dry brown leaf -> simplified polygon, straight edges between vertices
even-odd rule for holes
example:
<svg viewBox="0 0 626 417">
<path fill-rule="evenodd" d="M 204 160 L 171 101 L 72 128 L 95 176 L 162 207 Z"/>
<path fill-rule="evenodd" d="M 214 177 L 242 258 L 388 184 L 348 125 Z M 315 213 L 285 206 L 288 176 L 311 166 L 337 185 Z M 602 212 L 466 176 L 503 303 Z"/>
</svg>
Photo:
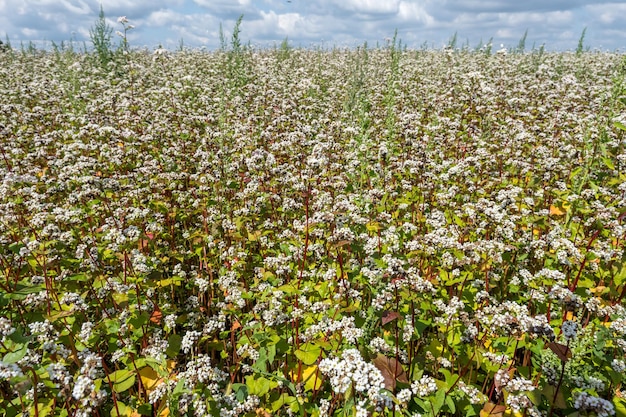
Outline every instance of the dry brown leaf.
<svg viewBox="0 0 626 417">
<path fill-rule="evenodd" d="M 502 417 L 505 411 L 506 411 L 506 407 L 501 405 L 497 405 L 493 403 L 489 402 L 487 402 L 481 410 L 480 413 L 480 417 Z"/>
<path fill-rule="evenodd" d="M 262 408 L 257 408 L 255 411 L 257 416 L 260 417 L 271 417 L 271 414 L 266 409 Z"/>
<path fill-rule="evenodd" d="M 384 311 L 382 315 L 382 324 L 383 326 L 401 317 L 399 313 L 395 312 Z"/>
<path fill-rule="evenodd" d="M 381 371 L 384 381 L 385 388 L 391 391 L 395 389 L 397 381 L 404 383 L 409 383 L 406 373 L 403 368 L 401 363 L 394 358 L 389 358 L 379 353 L 373 361 L 374 366 Z"/>
<path fill-rule="evenodd" d="M 564 362 L 568 361 L 571 357 L 572 356 L 571 349 L 567 346 L 559 343 L 551 342 L 546 345 L 555 353 L 560 360 Z"/>
<path fill-rule="evenodd" d="M 153 312 L 150 317 L 150 321 L 156 324 L 160 324 L 162 319 L 163 314 L 162 313 L 158 306 L 155 305 L 154 311 Z"/>
</svg>

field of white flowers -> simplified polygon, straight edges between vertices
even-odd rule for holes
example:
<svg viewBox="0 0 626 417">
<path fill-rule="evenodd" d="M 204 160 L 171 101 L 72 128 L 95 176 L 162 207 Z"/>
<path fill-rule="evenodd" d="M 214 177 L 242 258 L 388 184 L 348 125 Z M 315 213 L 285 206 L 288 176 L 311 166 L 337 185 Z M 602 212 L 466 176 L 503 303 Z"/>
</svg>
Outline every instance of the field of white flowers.
<svg viewBox="0 0 626 417">
<path fill-rule="evenodd" d="M 294 49 L 159 52 L 123 51 L 104 63 L 95 54 L 73 52 L 7 51 L 0 54 L 0 415 L 8 416 L 350 416 L 626 416 L 625 366 L 626 338 L 626 113 L 624 56 L 606 53 L 576 53 L 403 50 L 393 43 L 382 49 L 304 50 Z"/>
</svg>

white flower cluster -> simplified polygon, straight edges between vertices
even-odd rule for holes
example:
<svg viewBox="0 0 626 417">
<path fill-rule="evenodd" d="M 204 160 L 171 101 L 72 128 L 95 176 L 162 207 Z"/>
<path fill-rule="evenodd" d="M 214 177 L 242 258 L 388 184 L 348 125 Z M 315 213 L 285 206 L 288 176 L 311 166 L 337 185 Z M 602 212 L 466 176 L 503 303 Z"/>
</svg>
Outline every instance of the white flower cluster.
<svg viewBox="0 0 626 417">
<path fill-rule="evenodd" d="M 239 357 L 244 358 L 250 358 L 250 360 L 254 362 L 254 361 L 258 360 L 259 356 L 259 352 L 247 343 L 237 348 L 236 352 Z"/>
<path fill-rule="evenodd" d="M 607 417 L 615 415 L 615 409 L 613 404 L 609 401 L 592 395 L 584 391 L 579 393 L 576 397 L 574 404 L 574 409 L 590 412 L 595 412 L 598 417 Z"/>
<path fill-rule="evenodd" d="M 613 359 L 611 366 L 613 370 L 619 373 L 623 373 L 626 369 L 626 364 L 624 360 L 620 359 Z"/>
<path fill-rule="evenodd" d="M 511 392 L 521 392 L 521 391 L 525 392 L 534 391 L 535 387 L 532 381 L 526 379 L 521 377 L 517 377 L 510 380 L 506 385 L 506 389 Z"/>
<path fill-rule="evenodd" d="M 247 413 L 256 409 L 260 403 L 260 399 L 255 395 L 249 395 L 244 402 L 239 402 L 233 393 L 230 394 L 223 397 L 223 401 L 227 407 L 222 407 L 220 410 L 220 417 L 236 417 L 241 416 Z"/>
<path fill-rule="evenodd" d="M 389 352 L 391 348 L 383 338 L 379 337 L 373 337 L 369 344 L 369 348 L 372 352 L 377 353 L 384 353 Z"/>
<path fill-rule="evenodd" d="M 597 377 L 593 376 L 587 376 L 586 381 L 586 387 L 592 389 L 597 392 L 599 392 L 604 391 L 606 387 L 605 382 L 601 379 Z"/>
<path fill-rule="evenodd" d="M 569 320 L 562 323 L 562 333 L 563 337 L 567 340 L 572 340 L 576 338 L 578 331 L 578 324 L 574 321 Z"/>
<path fill-rule="evenodd" d="M 30 330 L 33 335 L 36 335 L 39 342 L 43 342 L 55 339 L 58 335 L 58 334 L 50 322 L 46 319 L 45 321 L 41 322 L 34 322 L 28 324 Z"/>
<path fill-rule="evenodd" d="M 524 394 L 520 394 L 514 395 L 512 394 L 506 397 L 506 403 L 514 412 L 518 413 L 525 409 L 533 407 L 532 403 L 528 396 Z"/>
<path fill-rule="evenodd" d="M 351 316 L 344 317 L 340 320 L 332 320 L 326 317 L 319 322 L 308 327 L 304 333 L 300 335 L 300 339 L 304 342 L 311 340 L 320 333 L 331 334 L 339 331 L 348 343 L 354 344 L 357 340 L 363 336 L 363 329 L 355 327 L 355 318 Z"/>
<path fill-rule="evenodd" d="M 484 358 L 488 359 L 491 362 L 496 365 L 502 365 L 510 361 L 510 357 L 508 355 L 504 354 L 498 354 L 491 352 L 483 352 L 482 354 Z"/>
<path fill-rule="evenodd" d="M 15 377 L 22 377 L 23 373 L 19 366 L 13 362 L 8 364 L 0 360 L 0 380 L 8 380 Z"/>
<path fill-rule="evenodd" d="M 208 355 L 200 354 L 193 360 L 187 363 L 186 370 L 182 372 L 178 375 L 178 380 L 184 380 L 187 387 L 192 388 L 197 382 L 205 384 L 212 382 L 220 382 L 225 380 L 228 375 L 224 372 L 211 366 L 211 360 Z"/>
<path fill-rule="evenodd" d="M 187 331 L 183 337 L 181 344 L 181 348 L 184 353 L 188 353 L 193 350 L 194 346 L 196 342 L 202 335 L 202 333 L 198 331 L 191 330 Z"/>
<path fill-rule="evenodd" d="M 69 292 L 62 297 L 61 302 L 62 304 L 71 305 L 71 311 L 85 311 L 89 308 L 85 301 L 80 294 Z"/>
<path fill-rule="evenodd" d="M 93 328 L 94 328 L 94 324 L 91 322 L 84 322 L 81 326 L 81 330 L 79 334 L 78 335 L 78 339 L 83 343 L 87 343 L 88 339 L 91 337 Z"/>
<path fill-rule="evenodd" d="M 11 321 L 7 318 L 1 317 L 0 320 L 0 334 L 2 337 L 2 342 L 4 342 L 5 341 L 7 336 L 9 336 L 16 330 L 12 325 Z"/>
<path fill-rule="evenodd" d="M 613 331 L 617 333 L 622 336 L 626 335 L 626 318 L 621 318 L 616 320 L 615 320 L 611 323 L 610 328 Z"/>
<path fill-rule="evenodd" d="M 218 314 L 209 318 L 203 328 L 203 335 L 211 335 L 218 331 L 224 331 L 226 327 L 226 317 L 221 310 Z"/>
<path fill-rule="evenodd" d="M 72 397 L 80 402 L 82 409 L 86 415 L 89 415 L 92 409 L 103 403 L 107 396 L 107 392 L 103 390 L 96 390 L 95 379 L 99 376 L 102 363 L 100 356 L 87 350 L 85 350 L 79 353 L 79 357 L 83 363 L 80 370 L 81 375 L 78 376 L 72 390 Z"/>
<path fill-rule="evenodd" d="M 440 299 L 435 300 L 434 304 L 441 313 L 441 316 L 436 318 L 437 323 L 445 323 L 452 317 L 460 311 L 464 309 L 465 303 L 455 296 L 450 299 L 449 304 L 446 304 Z"/>
<path fill-rule="evenodd" d="M 166 382 L 162 381 L 157 385 L 153 389 L 149 394 L 149 403 L 154 405 L 165 395 L 173 390 L 177 384 L 176 380 L 170 380 Z"/>
<path fill-rule="evenodd" d="M 159 361 L 165 359 L 165 353 L 169 346 L 169 342 L 164 336 L 161 330 L 159 329 L 152 335 L 151 335 L 146 348 L 142 349 L 142 354 L 148 357 L 152 357 Z"/>
<path fill-rule="evenodd" d="M 425 397 L 437 391 L 436 380 L 432 377 L 424 375 L 418 381 L 414 381 L 411 385 L 411 389 L 414 395 L 421 397 Z"/>
<path fill-rule="evenodd" d="M 411 389 L 402 389 L 397 393 L 396 398 L 400 404 L 406 406 L 409 401 L 411 400 L 413 393 Z"/>
<path fill-rule="evenodd" d="M 369 400 L 375 403 L 380 402 L 383 398 L 381 392 L 384 387 L 384 379 L 380 371 L 373 364 L 365 362 L 357 349 L 349 349 L 343 352 L 341 359 L 337 358 L 326 358 L 321 361 L 319 365 L 319 369 L 324 375 L 329 377 L 333 390 L 338 393 L 345 393 L 352 386 L 358 392 L 366 394 Z"/>
<path fill-rule="evenodd" d="M 494 376 L 494 382 L 496 391 L 498 394 L 501 393 L 502 389 L 505 388 L 511 379 L 511 377 L 508 370 L 504 369 L 499 369 Z"/>
<path fill-rule="evenodd" d="M 472 386 L 468 386 L 466 383 L 461 380 L 457 384 L 457 389 L 467 396 L 470 403 L 473 404 L 478 404 L 486 402 L 486 396 L 477 388 Z"/>
</svg>

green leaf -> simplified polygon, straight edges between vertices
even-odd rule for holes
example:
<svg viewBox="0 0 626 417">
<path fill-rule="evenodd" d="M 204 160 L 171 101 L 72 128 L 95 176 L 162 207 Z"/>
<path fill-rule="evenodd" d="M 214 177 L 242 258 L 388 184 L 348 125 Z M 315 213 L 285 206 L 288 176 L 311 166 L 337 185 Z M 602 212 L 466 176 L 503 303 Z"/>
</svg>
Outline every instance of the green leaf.
<svg viewBox="0 0 626 417">
<path fill-rule="evenodd" d="M 614 121 L 613 125 L 619 129 L 626 131 L 626 125 L 618 121 Z"/>
<path fill-rule="evenodd" d="M 437 415 L 441 409 L 444 404 L 446 397 L 446 390 L 444 389 L 439 389 L 436 394 L 433 402 L 432 403 L 433 408 L 434 412 L 434 415 Z"/>
<path fill-rule="evenodd" d="M 262 397 L 265 395 L 273 388 L 272 385 L 276 386 L 278 385 L 274 382 L 262 377 L 255 378 L 254 375 L 246 376 L 246 385 L 248 389 L 249 394 L 259 396 L 257 397 Z"/>
<path fill-rule="evenodd" d="M 286 393 L 282 393 L 280 397 L 276 400 L 272 402 L 271 408 L 274 413 L 284 406 L 288 407 L 291 411 L 296 412 L 299 410 L 299 404 L 297 398 L 289 395 Z"/>
<path fill-rule="evenodd" d="M 11 352 L 7 353 L 4 357 L 3 362 L 7 364 L 17 363 L 20 360 L 25 356 L 28 350 L 28 344 L 17 344 Z"/>
<path fill-rule="evenodd" d="M 606 167 L 610 169 L 611 170 L 615 170 L 615 167 L 613 162 L 610 158 L 606 157 L 603 157 L 602 160 Z"/>
<path fill-rule="evenodd" d="M 82 273 L 78 274 L 75 274 L 70 276 L 65 279 L 69 281 L 83 282 L 89 280 L 89 278 L 86 274 Z"/>
<path fill-rule="evenodd" d="M 626 417 L 626 399 L 617 397 L 618 396 L 614 396 L 613 399 L 613 403 L 615 408 L 616 416 L 617 417 Z"/>
<path fill-rule="evenodd" d="M 454 401 L 451 396 L 446 396 L 445 399 L 445 403 L 448 407 L 450 412 L 454 414 L 456 410 L 455 402 Z M 443 393 L 443 390 L 442 391 Z"/>
<path fill-rule="evenodd" d="M 179 334 L 173 334 L 169 336 L 168 341 L 168 347 L 166 351 L 166 353 L 169 357 L 173 358 L 177 356 L 180 351 L 182 338 Z"/>
<path fill-rule="evenodd" d="M 118 393 L 121 393 L 129 389 L 134 385 L 136 380 L 136 376 L 134 372 L 127 369 L 118 370 L 108 375 L 110 379 L 113 384 L 113 390 Z"/>
<path fill-rule="evenodd" d="M 18 283 L 16 286 L 14 291 L 5 295 L 6 298 L 16 300 L 22 300 L 26 298 L 30 294 L 34 293 L 38 293 L 44 290 L 44 288 L 38 285 L 26 284 Z"/>
<path fill-rule="evenodd" d="M 258 351 L 259 356 L 258 357 L 258 358 L 252 366 L 252 368 L 257 369 L 263 371 L 267 370 L 267 365 L 266 367 L 268 360 L 267 350 L 265 347 L 261 347 Z"/>
<path fill-rule="evenodd" d="M 139 406 L 138 405 L 137 411 L 140 415 L 151 416 L 153 413 L 153 406 L 150 404 L 143 404 Z"/>
<path fill-rule="evenodd" d="M 321 347 L 312 343 L 304 346 L 294 352 L 295 356 L 306 365 L 310 365 L 315 364 L 321 353 Z"/>
<path fill-rule="evenodd" d="M 75 313 L 69 310 L 64 310 L 66 311 L 51 311 L 51 314 L 48 316 L 46 316 L 50 322 L 54 322 L 59 319 L 71 316 Z"/>
<path fill-rule="evenodd" d="M 134 317 L 129 320 L 129 324 L 135 329 L 139 329 L 140 328 L 148 322 L 150 316 L 147 312 L 143 312 L 138 315 Z"/>
<path fill-rule="evenodd" d="M 113 405 L 113 406 L 110 412 L 110 416 L 113 417 L 130 417 L 132 412 L 132 408 L 127 406 L 123 403 L 119 401 L 117 401 L 117 403 Z"/>
</svg>

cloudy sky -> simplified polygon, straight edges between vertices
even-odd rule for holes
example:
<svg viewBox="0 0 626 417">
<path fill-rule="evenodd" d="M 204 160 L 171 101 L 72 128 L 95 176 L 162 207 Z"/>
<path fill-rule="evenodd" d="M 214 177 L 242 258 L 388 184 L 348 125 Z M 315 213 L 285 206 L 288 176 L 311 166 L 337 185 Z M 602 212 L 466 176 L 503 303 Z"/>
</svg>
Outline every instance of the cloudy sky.
<svg viewBox="0 0 626 417">
<path fill-rule="evenodd" d="M 89 30 L 95 22 L 101 3 L 110 26 L 117 30 L 122 29 L 116 18 L 125 15 L 135 27 L 128 36 L 132 46 L 154 48 L 160 44 L 171 49 L 177 48 L 182 40 L 185 47 L 214 49 L 219 46 L 219 30 L 221 22 L 228 37 L 237 18 L 244 14 L 240 37 L 243 41 L 259 47 L 277 45 L 288 36 L 291 46 L 354 47 L 366 41 L 372 46 L 385 44 L 397 28 L 402 43 L 412 48 L 445 46 L 456 32 L 458 46 L 468 45 L 473 47 L 492 38 L 494 46 L 516 47 L 527 29 L 526 47 L 545 45 L 548 50 L 575 50 L 582 31 L 586 27 L 585 45 L 593 49 L 610 50 L 626 50 L 626 2 L 613 0 L 598 1 L 590 0 L 101 0 L 0 0 L 0 37 L 3 41 L 7 35 L 13 47 L 19 47 L 20 42 L 59 42 L 65 40 L 89 41 Z"/>
</svg>

